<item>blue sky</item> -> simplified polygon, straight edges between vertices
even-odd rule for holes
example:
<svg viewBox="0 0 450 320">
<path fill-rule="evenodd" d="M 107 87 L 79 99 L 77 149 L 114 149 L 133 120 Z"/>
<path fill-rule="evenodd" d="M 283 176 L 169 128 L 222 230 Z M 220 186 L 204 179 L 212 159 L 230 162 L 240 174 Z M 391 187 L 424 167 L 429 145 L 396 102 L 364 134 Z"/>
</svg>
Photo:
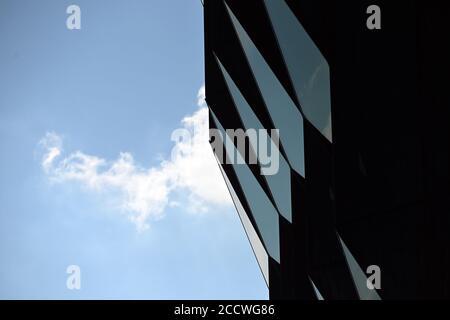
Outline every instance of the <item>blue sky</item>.
<svg viewBox="0 0 450 320">
<path fill-rule="evenodd" d="M 203 19 L 200 0 L 130 0 L 63 1 L 1 0 L 0 8 L 0 298 L 77 299 L 267 299 L 268 292 L 244 232 L 219 175 L 211 154 L 205 154 L 205 106 L 197 96 L 203 83 Z M 174 145 L 170 135 L 177 128 L 192 131 L 197 127 L 187 153 L 175 159 L 171 155 Z M 67 30 L 66 25 L 66 9 L 72 3 L 81 7 L 81 30 Z M 81 267 L 81 290 L 67 290 L 66 285 L 66 267 L 73 264 Z"/>
</svg>

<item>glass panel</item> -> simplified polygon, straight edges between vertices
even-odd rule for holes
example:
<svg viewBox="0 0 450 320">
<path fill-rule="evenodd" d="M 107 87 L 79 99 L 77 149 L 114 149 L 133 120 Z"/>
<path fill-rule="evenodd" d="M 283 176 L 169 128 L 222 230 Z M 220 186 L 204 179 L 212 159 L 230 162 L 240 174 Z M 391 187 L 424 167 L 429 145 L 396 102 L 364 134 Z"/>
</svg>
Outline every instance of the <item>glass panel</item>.
<svg viewBox="0 0 450 320">
<path fill-rule="evenodd" d="M 262 237 L 262 240 L 270 256 L 280 264 L 279 215 L 257 180 L 254 176 L 249 167 L 245 164 L 234 164 L 232 165 L 251 211 L 256 223 Z M 217 128 L 225 138 L 225 147 L 227 155 L 232 154 L 236 154 L 239 162 L 239 157 L 243 161 L 242 157 L 220 123 L 212 110 L 210 110 Z"/>
<path fill-rule="evenodd" d="M 266 283 L 269 288 L 269 259 L 266 251 L 264 247 L 248 217 L 232 185 L 223 169 L 219 163 L 219 167 L 229 190 L 242 224 L 246 233 L 263 275 Z"/>
<path fill-rule="evenodd" d="M 317 47 L 308 35 L 294 14 L 283 0 L 276 1 L 270 0 L 264 0 L 269 15 L 286 63 L 299 101 L 304 114 L 307 119 L 332 143 L 331 104 L 329 67 L 327 62 Z"/>
<path fill-rule="evenodd" d="M 275 148 L 278 155 L 278 172 L 273 175 L 265 175 L 264 177 L 267 182 L 277 207 L 282 215 L 290 222 L 292 222 L 291 189 L 290 169 L 285 159 L 264 129 L 263 134 L 259 136 L 260 139 L 264 139 L 272 145 L 269 148 L 273 155 Z M 216 59 L 223 74 L 229 90 L 245 127 L 245 130 L 250 129 L 263 130 L 264 128 L 229 74 L 218 58 L 216 56 Z M 258 151 L 258 140 L 249 138 L 250 144 L 254 151 Z"/>
<path fill-rule="evenodd" d="M 367 286 L 367 280 L 366 275 L 361 268 L 339 235 L 338 236 L 341 243 L 349 268 L 359 296 L 361 300 L 381 300 L 376 290 L 370 290 Z"/>
<path fill-rule="evenodd" d="M 314 283 L 310 277 L 309 279 L 312 285 L 315 292 L 316 296 L 318 300 L 324 300 L 323 296 L 321 294 Z"/>
<path fill-rule="evenodd" d="M 263 98 L 276 128 L 280 130 L 280 139 L 292 168 L 305 178 L 304 155 L 303 117 L 294 103 L 266 62 L 263 57 L 228 6 L 227 7 L 230 17 L 238 36 Z"/>
</svg>

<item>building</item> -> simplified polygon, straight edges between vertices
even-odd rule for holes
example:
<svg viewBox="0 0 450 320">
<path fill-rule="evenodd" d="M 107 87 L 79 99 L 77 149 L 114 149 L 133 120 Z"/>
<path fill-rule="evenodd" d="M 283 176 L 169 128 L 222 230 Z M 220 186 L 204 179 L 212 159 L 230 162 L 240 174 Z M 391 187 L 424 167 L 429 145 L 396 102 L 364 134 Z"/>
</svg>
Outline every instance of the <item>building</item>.
<svg viewBox="0 0 450 320">
<path fill-rule="evenodd" d="M 450 106 L 444 85 L 439 76 L 447 75 L 448 54 L 439 31 L 445 30 L 443 8 L 426 6 L 424 1 L 402 0 L 398 1 L 251 0 L 205 0 L 204 4 L 206 100 L 210 110 L 210 127 L 223 132 L 227 129 L 279 129 L 279 169 L 277 175 L 262 175 L 260 170 L 264 163 L 260 158 L 256 164 L 219 164 L 269 289 L 271 299 L 410 299 L 450 297 L 450 208 L 448 199 L 450 188 L 450 119 L 446 110 Z M 381 29 L 369 29 L 367 23 L 373 1 L 381 10 Z M 248 153 L 255 151 L 250 138 L 247 142 Z M 369 289 L 367 278 L 378 287 Z"/>
</svg>

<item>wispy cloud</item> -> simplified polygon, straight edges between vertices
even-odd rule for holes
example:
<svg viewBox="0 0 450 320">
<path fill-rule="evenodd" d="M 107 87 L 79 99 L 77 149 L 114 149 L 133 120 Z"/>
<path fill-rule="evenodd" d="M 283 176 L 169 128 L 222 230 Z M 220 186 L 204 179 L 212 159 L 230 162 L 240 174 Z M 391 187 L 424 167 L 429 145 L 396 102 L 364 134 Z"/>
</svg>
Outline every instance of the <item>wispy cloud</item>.
<svg viewBox="0 0 450 320">
<path fill-rule="evenodd" d="M 183 132 L 186 139 L 177 139 L 174 143 L 174 148 L 170 159 L 162 160 L 158 166 L 147 168 L 138 165 L 131 154 L 127 152 L 120 153 L 117 159 L 112 161 L 78 151 L 63 157 L 63 138 L 55 132 L 48 132 L 41 140 L 39 144 L 44 151 L 41 161 L 42 170 L 53 183 L 75 182 L 85 187 L 91 192 L 98 192 L 107 197 L 114 197 L 114 202 L 120 204 L 120 208 L 136 226 L 139 231 L 147 229 L 151 220 L 163 218 L 167 206 L 181 206 L 195 212 L 206 212 L 213 206 L 226 206 L 231 204 L 231 200 L 209 144 L 208 110 L 204 102 L 205 93 L 204 86 L 199 90 L 197 98 L 199 110 L 181 120 L 182 128 L 175 132 Z"/>
</svg>

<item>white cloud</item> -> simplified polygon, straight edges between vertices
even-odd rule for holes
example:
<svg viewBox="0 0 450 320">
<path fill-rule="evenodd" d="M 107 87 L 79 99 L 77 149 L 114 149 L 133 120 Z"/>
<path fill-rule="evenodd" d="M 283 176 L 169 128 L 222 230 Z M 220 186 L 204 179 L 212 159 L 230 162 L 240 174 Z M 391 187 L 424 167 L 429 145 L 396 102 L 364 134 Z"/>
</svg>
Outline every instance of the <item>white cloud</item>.
<svg viewBox="0 0 450 320">
<path fill-rule="evenodd" d="M 205 91 L 205 85 L 203 85 L 199 90 L 197 96 L 197 105 L 200 107 L 206 107 L 205 96 L 206 98 Z"/>
<path fill-rule="evenodd" d="M 195 113 L 184 118 L 181 122 L 182 128 L 176 131 L 184 133 L 189 139 L 176 140 L 171 159 L 162 160 L 159 166 L 147 168 L 142 167 L 135 163 L 133 156 L 128 152 L 121 153 L 115 161 L 111 161 L 79 151 L 74 152 L 61 159 L 63 142 L 61 137 L 53 132 L 49 132 L 39 143 L 44 149 L 44 154 L 41 161 L 42 168 L 50 180 L 56 183 L 76 182 L 93 192 L 99 192 L 108 197 L 114 197 L 114 202 L 118 202 L 121 208 L 140 231 L 147 229 L 150 221 L 164 217 L 165 207 L 184 207 L 194 212 L 202 212 L 209 211 L 212 206 L 226 206 L 232 204 L 229 194 L 208 141 L 209 139 L 208 111 L 204 101 L 205 90 L 203 85 L 199 90 L 197 98 L 199 108 Z"/>
<path fill-rule="evenodd" d="M 38 144 L 47 151 L 42 158 L 42 166 L 45 172 L 49 172 L 50 169 L 55 158 L 61 154 L 62 148 L 62 138 L 53 132 L 47 132 L 45 136 Z"/>
</svg>

